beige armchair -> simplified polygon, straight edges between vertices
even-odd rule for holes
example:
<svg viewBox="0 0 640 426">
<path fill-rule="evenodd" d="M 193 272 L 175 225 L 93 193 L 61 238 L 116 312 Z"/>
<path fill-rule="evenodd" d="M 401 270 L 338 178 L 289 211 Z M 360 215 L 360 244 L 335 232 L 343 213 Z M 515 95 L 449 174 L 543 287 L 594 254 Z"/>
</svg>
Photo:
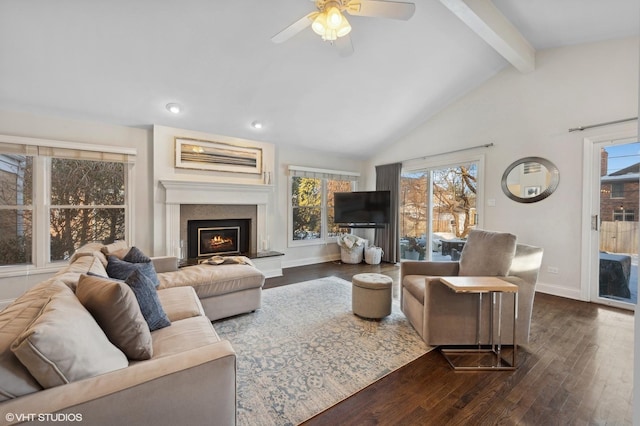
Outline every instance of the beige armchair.
<svg viewBox="0 0 640 426">
<path fill-rule="evenodd" d="M 535 288 L 543 254 L 542 248 L 516 243 L 514 235 L 475 230 L 471 232 L 458 262 L 405 261 L 401 266 L 401 309 L 420 336 L 428 345 L 470 345 L 477 344 L 478 294 L 455 293 L 440 281 L 439 277 L 463 275 L 470 276 L 497 276 L 511 283 L 518 285 L 518 314 L 516 334 L 517 344 L 528 343 Z M 504 294 L 502 306 L 502 344 L 513 344 L 513 297 L 509 294 Z M 482 313 L 482 323 L 480 327 L 480 343 L 489 343 L 489 318 L 490 301 L 487 295 L 483 300 Z M 497 331 L 498 321 L 494 321 L 494 336 Z M 499 315 L 496 306 L 494 315 Z"/>
</svg>

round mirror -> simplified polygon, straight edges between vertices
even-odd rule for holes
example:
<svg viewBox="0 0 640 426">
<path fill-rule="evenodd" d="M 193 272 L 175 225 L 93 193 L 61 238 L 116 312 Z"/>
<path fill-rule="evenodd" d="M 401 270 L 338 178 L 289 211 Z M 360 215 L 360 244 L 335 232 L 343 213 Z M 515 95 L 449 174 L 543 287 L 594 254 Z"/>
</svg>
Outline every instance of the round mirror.
<svg viewBox="0 0 640 426">
<path fill-rule="evenodd" d="M 552 163 L 544 158 L 536 157 L 527 157 L 516 161 L 509 166 L 505 171 L 502 177 L 502 188 L 504 193 L 511 199 L 518 202 L 527 203 L 537 202 L 546 198 L 554 192 L 558 185 L 559 181 L 559 173 L 557 167 Z"/>
</svg>

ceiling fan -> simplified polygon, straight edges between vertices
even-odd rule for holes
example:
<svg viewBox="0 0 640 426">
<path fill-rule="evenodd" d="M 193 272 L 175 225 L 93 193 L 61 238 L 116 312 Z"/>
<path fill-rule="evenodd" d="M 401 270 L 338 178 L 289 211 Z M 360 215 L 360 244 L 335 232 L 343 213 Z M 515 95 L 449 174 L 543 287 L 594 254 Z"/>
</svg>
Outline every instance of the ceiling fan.
<svg viewBox="0 0 640 426">
<path fill-rule="evenodd" d="M 349 35 L 351 27 L 343 12 L 356 16 L 377 17 L 406 20 L 413 16 L 415 9 L 414 3 L 377 0 L 315 0 L 317 11 L 312 12 L 301 18 L 275 35 L 270 39 L 275 43 L 282 43 L 295 35 L 310 26 L 314 32 L 322 37 L 322 39 L 336 45 L 341 55 L 346 56 L 352 53 L 353 49 Z"/>
</svg>

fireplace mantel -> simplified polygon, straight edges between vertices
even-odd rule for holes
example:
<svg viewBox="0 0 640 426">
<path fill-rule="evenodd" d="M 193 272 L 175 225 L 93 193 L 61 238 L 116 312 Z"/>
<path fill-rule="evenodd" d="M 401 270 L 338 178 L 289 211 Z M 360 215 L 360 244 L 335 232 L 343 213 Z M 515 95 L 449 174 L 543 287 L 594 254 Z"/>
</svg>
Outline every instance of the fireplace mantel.
<svg viewBox="0 0 640 426">
<path fill-rule="evenodd" d="M 268 250 L 269 240 L 267 229 L 267 213 L 273 188 L 271 185 L 263 185 L 224 183 L 218 183 L 202 181 L 172 180 L 168 179 L 159 181 L 164 190 L 164 200 L 166 216 L 166 232 L 165 247 L 167 255 L 173 255 L 180 240 L 180 204 L 213 205 L 255 205 L 257 209 L 256 238 L 258 251 Z"/>
<path fill-rule="evenodd" d="M 272 191 L 273 187 L 269 185 L 237 184 L 233 183 L 218 183 L 202 181 L 170 180 L 160 180 L 161 185 L 165 188 L 165 204 L 235 204 L 239 205 L 246 204 L 268 204 L 269 195 Z M 212 199 L 212 194 L 216 195 L 217 199 Z"/>
</svg>

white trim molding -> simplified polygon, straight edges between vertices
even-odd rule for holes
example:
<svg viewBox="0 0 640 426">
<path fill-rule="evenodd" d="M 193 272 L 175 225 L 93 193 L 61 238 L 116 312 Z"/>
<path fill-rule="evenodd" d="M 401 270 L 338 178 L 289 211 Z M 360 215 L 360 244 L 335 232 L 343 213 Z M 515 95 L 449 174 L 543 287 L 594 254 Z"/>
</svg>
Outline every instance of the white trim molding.
<svg viewBox="0 0 640 426">
<path fill-rule="evenodd" d="M 165 179 L 160 181 L 161 186 L 165 189 L 165 197 L 164 201 L 166 213 L 164 255 L 172 255 L 173 242 L 180 240 L 180 205 L 184 204 L 217 205 L 256 205 L 257 209 L 256 237 L 258 252 L 268 246 L 268 209 L 273 189 L 271 185 L 264 185 L 217 183 L 202 181 L 193 181 Z"/>
</svg>

